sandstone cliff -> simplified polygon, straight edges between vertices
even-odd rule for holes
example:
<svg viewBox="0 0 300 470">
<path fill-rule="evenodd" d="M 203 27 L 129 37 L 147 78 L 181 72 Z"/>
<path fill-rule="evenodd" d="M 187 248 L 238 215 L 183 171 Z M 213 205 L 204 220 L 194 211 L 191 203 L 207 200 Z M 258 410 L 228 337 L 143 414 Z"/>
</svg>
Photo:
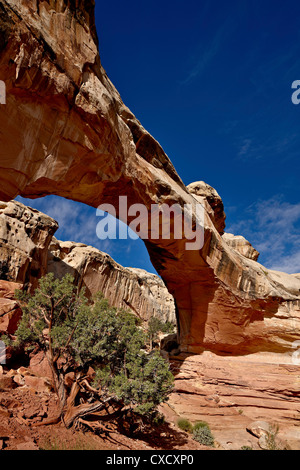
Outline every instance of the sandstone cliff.
<svg viewBox="0 0 300 470">
<path fill-rule="evenodd" d="M 14 299 L 15 291 L 18 289 L 22 289 L 23 285 L 21 284 L 8 281 L 0 280 L 0 337 L 2 333 L 14 334 L 16 330 L 22 315 L 22 312 L 18 304 Z"/>
<path fill-rule="evenodd" d="M 227 244 L 247 258 L 257 261 L 258 257 L 259 257 L 259 253 L 244 237 L 240 235 L 236 236 L 230 233 L 224 233 L 222 237 L 224 241 L 225 240 Z"/>
<path fill-rule="evenodd" d="M 185 251 L 185 240 L 166 240 L 162 238 L 145 240 L 152 262 L 175 299 L 178 312 L 180 342 L 182 351 L 197 352 L 207 349 L 221 353 L 241 354 L 258 351 L 292 352 L 294 341 L 299 338 L 299 303 L 300 281 L 299 277 L 271 272 L 245 256 L 222 236 L 224 229 L 223 210 L 214 191 L 204 194 L 199 184 L 186 188 L 158 142 L 149 134 L 126 106 L 107 76 L 100 62 L 92 2 L 80 1 L 37 0 L 31 3 L 25 0 L 1 0 L 0 75 L 7 85 L 7 104 L 0 107 L 1 145 L 0 199 L 7 201 L 19 194 L 32 198 L 55 194 L 97 207 L 102 201 L 118 207 L 118 195 L 128 196 L 128 204 L 143 203 L 149 210 L 152 204 L 178 204 L 182 207 L 201 198 L 205 208 L 204 246 L 200 251 Z"/>
<path fill-rule="evenodd" d="M 114 261 L 109 255 L 89 246 L 83 244 L 70 242 L 62 242 L 53 238 L 49 249 L 47 270 L 54 273 L 56 277 L 61 277 L 68 273 L 75 277 L 76 284 L 80 287 L 84 287 L 87 295 L 90 297 L 101 291 L 113 306 L 130 310 L 144 321 L 148 321 L 151 317 L 157 317 L 166 322 L 171 322 L 175 325 L 176 321 L 174 300 L 159 277 L 140 269 L 128 268 L 123 267 Z"/>
<path fill-rule="evenodd" d="M 101 291 L 113 306 L 130 310 L 146 322 L 153 316 L 176 324 L 174 300 L 159 277 L 143 270 L 123 267 L 114 261 L 109 255 L 89 246 L 79 243 L 58 241 L 53 235 L 58 227 L 58 223 L 48 216 L 17 201 L 12 201 L 8 203 L 0 202 L 0 331 L 8 331 L 12 334 L 21 313 L 14 299 L 14 291 L 23 287 L 32 291 L 36 286 L 39 278 L 49 272 L 53 272 L 57 278 L 69 273 L 74 277 L 79 288 L 84 287 L 88 298 Z"/>
<path fill-rule="evenodd" d="M 47 266 L 48 248 L 53 235 L 58 228 L 58 223 L 48 216 L 34 209 L 29 208 L 16 201 L 11 201 L 7 203 L 0 201 L 0 279 L 10 281 L 26 284 L 31 288 L 36 287 L 39 278 L 47 273 Z"/>
</svg>

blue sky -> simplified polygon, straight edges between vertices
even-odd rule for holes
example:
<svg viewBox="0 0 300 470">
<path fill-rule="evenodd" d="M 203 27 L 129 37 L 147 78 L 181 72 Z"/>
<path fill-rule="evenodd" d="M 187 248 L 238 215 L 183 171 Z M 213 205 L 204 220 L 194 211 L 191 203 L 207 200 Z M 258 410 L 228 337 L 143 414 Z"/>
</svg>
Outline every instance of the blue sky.
<svg viewBox="0 0 300 470">
<path fill-rule="evenodd" d="M 103 2 L 96 0 L 96 23 L 102 64 L 127 105 L 150 133 L 160 142 L 185 184 L 202 179 L 218 191 L 223 200 L 227 217 L 226 231 L 245 236 L 261 254 L 259 261 L 267 267 L 290 272 L 300 272 L 300 194 L 299 187 L 300 165 L 300 105 L 296 106 L 291 101 L 293 80 L 300 80 L 300 3 L 293 0 L 288 2 L 263 0 L 200 1 L 189 0 L 157 1 Z M 98 220 L 93 209 L 72 202 L 51 197 L 43 200 L 30 201 L 31 205 L 55 217 L 61 223 L 57 238 L 79 241 L 90 244 L 109 253 L 117 261 L 125 266 L 141 267 L 155 273 L 142 241 L 99 241 L 95 231 Z"/>
</svg>

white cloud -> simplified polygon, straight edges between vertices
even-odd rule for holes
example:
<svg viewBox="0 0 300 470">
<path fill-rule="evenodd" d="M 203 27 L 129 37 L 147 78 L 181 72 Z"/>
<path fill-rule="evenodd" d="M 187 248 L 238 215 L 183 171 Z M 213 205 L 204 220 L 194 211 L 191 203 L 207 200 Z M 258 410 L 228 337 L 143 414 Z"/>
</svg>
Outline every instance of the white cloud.
<svg viewBox="0 0 300 470">
<path fill-rule="evenodd" d="M 242 142 L 240 149 L 238 153 L 238 156 L 243 156 L 248 154 L 250 147 L 252 143 L 252 140 L 250 139 L 244 139 Z"/>
<path fill-rule="evenodd" d="M 261 126 L 259 129 L 256 128 L 257 124 L 254 124 L 250 133 L 251 137 L 245 137 L 243 136 L 236 139 L 237 156 L 236 158 L 244 161 L 249 160 L 267 159 L 276 156 L 281 158 L 282 162 L 286 161 L 295 156 L 295 146 L 297 143 L 298 135 L 294 132 L 290 130 L 285 130 L 274 137 L 274 134 L 270 135 L 268 130 L 263 132 L 266 121 L 262 125 L 260 120 L 257 119 Z"/>
<path fill-rule="evenodd" d="M 96 216 L 96 209 L 90 208 L 86 205 L 62 198 L 54 196 L 51 196 L 40 199 L 32 200 L 19 197 L 16 199 L 18 200 L 26 205 L 31 206 L 48 215 L 57 221 L 59 225 L 59 228 L 55 236 L 64 240 L 68 240 L 77 242 L 81 242 L 91 244 L 96 241 L 96 227 L 98 220 Z"/>
<path fill-rule="evenodd" d="M 106 239 L 100 240 L 97 235 L 97 227 L 102 217 L 96 216 L 96 209 L 81 203 L 55 196 L 51 196 L 35 200 L 23 198 L 19 196 L 16 199 L 28 206 L 35 208 L 51 217 L 58 222 L 59 228 L 55 234 L 56 238 L 66 241 L 71 241 L 90 245 L 110 254 L 118 253 L 125 250 L 128 255 L 133 246 L 135 234 L 124 223 L 119 221 L 109 214 L 105 214 L 105 219 L 110 222 L 108 226 L 110 230 Z M 127 229 L 130 236 L 125 240 L 126 248 L 118 242 L 119 225 L 123 227 L 123 234 Z M 114 233 L 112 228 L 115 223 L 117 236 L 116 242 L 113 238 Z"/>
<path fill-rule="evenodd" d="M 300 203 L 294 204 L 284 201 L 279 197 L 274 197 L 265 201 L 258 201 L 243 212 L 247 216 L 226 228 L 227 232 L 245 236 L 249 241 L 261 254 L 261 261 L 267 268 L 292 273 L 300 272 Z"/>
<path fill-rule="evenodd" d="M 224 22 L 216 31 L 216 32 L 210 41 L 210 39 L 205 43 L 201 43 L 198 47 L 198 51 L 194 53 L 196 57 L 190 71 L 185 79 L 180 83 L 183 85 L 187 85 L 193 80 L 200 77 L 206 70 L 208 68 L 215 57 L 220 51 L 224 45 L 224 43 L 228 36 L 232 33 L 232 29 L 234 25 L 231 17 L 229 15 Z"/>
</svg>

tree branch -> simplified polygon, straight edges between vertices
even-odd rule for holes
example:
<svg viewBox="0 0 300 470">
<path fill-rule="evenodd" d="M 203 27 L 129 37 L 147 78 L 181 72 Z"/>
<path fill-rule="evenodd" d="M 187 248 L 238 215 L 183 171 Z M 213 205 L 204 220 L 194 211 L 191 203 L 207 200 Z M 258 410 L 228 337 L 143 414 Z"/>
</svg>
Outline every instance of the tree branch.
<svg viewBox="0 0 300 470">
<path fill-rule="evenodd" d="M 71 427 L 75 420 L 76 420 L 81 417 L 85 416 L 94 412 L 102 410 L 108 403 L 115 400 L 115 398 L 114 397 L 110 397 L 101 402 L 98 401 L 91 404 L 83 404 L 76 407 L 73 407 L 67 410 L 66 414 L 64 416 L 64 421 L 67 428 Z"/>
</svg>

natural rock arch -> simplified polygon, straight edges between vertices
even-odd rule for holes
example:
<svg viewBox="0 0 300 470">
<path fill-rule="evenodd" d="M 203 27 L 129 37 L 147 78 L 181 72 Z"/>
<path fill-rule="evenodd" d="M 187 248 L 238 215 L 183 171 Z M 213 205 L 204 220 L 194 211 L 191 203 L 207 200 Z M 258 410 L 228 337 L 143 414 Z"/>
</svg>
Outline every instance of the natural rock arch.
<svg viewBox="0 0 300 470">
<path fill-rule="evenodd" d="M 76 1 L 40 0 L 30 3 L 24 0 L 0 0 L 0 76 L 6 85 L 6 105 L 0 105 L 1 146 L 0 155 L 0 199 L 7 201 L 19 195 L 32 198 L 54 194 L 96 207 L 103 202 L 117 206 L 118 195 L 128 196 L 128 204 L 141 203 L 149 207 L 156 203 L 179 204 L 192 203 L 200 197 L 206 208 L 204 242 L 203 249 L 196 251 L 185 251 L 185 240 L 145 240 L 152 262 L 176 300 L 181 348 L 186 351 L 198 352 L 205 348 L 221 352 L 243 353 L 256 350 L 292 351 L 292 342 L 299 337 L 299 301 L 300 281 L 298 276 L 280 275 L 265 271 L 260 264 L 242 255 L 222 238 L 208 198 L 187 189 L 159 144 L 143 127 L 123 102 L 101 66 L 94 17 L 94 2 L 85 0 Z M 286 316 L 286 324 L 279 319 Z"/>
</svg>

